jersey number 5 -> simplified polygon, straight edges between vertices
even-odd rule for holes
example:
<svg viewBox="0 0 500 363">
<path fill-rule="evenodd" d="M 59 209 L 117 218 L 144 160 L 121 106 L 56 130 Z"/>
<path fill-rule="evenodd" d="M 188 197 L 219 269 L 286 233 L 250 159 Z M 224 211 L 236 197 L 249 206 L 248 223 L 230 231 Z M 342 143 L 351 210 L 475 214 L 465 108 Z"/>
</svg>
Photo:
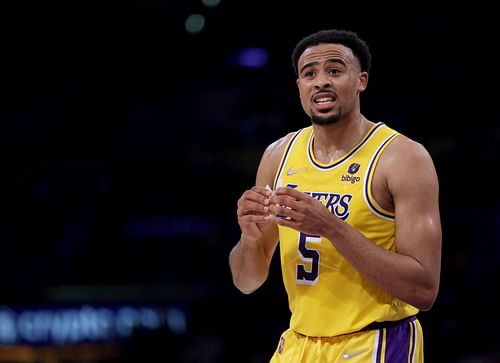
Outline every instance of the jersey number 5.
<svg viewBox="0 0 500 363">
<path fill-rule="evenodd" d="M 317 244 L 321 242 L 321 236 L 309 235 L 303 233 L 299 233 L 298 253 L 303 262 L 296 265 L 297 284 L 308 285 L 315 285 L 319 277 L 319 270 L 320 254 L 318 249 L 311 248 L 311 244 Z"/>
</svg>

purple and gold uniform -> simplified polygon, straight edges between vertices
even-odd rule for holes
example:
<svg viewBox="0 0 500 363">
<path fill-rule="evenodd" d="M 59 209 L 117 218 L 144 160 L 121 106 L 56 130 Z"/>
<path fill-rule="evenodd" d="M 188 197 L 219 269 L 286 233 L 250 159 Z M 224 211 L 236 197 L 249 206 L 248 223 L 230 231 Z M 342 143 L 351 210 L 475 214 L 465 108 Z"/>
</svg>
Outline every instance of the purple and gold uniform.
<svg viewBox="0 0 500 363">
<path fill-rule="evenodd" d="M 330 241 L 321 236 L 308 235 L 287 227 L 279 226 L 282 274 L 291 312 L 290 329 L 283 334 L 271 362 L 328 362 L 341 361 L 391 363 L 423 361 L 423 345 L 420 323 L 414 318 L 419 309 L 394 297 L 365 279 L 335 248 Z M 395 251 L 395 213 L 382 209 L 374 199 L 371 192 L 372 179 L 378 161 L 385 148 L 399 134 L 381 122 L 373 125 L 363 139 L 341 158 L 330 164 L 323 164 L 316 159 L 313 152 L 314 133 L 312 126 L 301 129 L 294 134 L 284 152 L 274 182 L 274 188 L 278 185 L 291 187 L 306 193 L 323 203 L 330 212 L 354 227 L 372 242 L 387 250 Z M 404 359 L 395 355 L 406 353 Z M 334 357 L 343 357 L 339 361 Z"/>
</svg>

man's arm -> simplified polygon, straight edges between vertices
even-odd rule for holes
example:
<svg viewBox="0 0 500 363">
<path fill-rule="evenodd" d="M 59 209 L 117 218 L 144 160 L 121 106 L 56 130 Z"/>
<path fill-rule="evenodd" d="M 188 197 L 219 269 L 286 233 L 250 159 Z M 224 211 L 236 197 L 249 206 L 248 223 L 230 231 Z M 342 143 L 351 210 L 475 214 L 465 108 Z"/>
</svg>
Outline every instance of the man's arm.
<svg viewBox="0 0 500 363">
<path fill-rule="evenodd" d="M 272 186 L 275 175 L 285 146 L 291 135 L 291 133 L 268 146 L 263 155 L 257 171 L 256 185 L 243 193 L 238 202 L 237 212 L 241 233 L 240 239 L 230 252 L 229 263 L 234 285 L 241 291 L 246 294 L 253 292 L 263 284 L 268 276 L 271 261 L 278 242 L 278 229 L 272 218 L 269 209 L 269 199 L 272 193 L 271 189 L 266 186 Z"/>
<path fill-rule="evenodd" d="M 439 287 L 441 260 L 441 227 L 438 202 L 438 181 L 433 162 L 427 151 L 421 145 L 403 137 L 398 137 L 388 147 L 382 156 L 377 167 L 377 177 L 385 183 L 382 187 L 390 197 L 396 216 L 396 251 L 392 252 L 374 244 L 353 227 L 333 215 L 318 201 L 305 194 L 291 188 L 278 188 L 270 203 L 286 206 L 292 209 L 275 206 L 271 207 L 273 214 L 287 214 L 291 219 L 275 218 L 276 223 L 310 234 L 321 235 L 329 239 L 339 252 L 367 279 L 394 296 L 422 310 L 428 310 L 434 303 Z"/>
</svg>

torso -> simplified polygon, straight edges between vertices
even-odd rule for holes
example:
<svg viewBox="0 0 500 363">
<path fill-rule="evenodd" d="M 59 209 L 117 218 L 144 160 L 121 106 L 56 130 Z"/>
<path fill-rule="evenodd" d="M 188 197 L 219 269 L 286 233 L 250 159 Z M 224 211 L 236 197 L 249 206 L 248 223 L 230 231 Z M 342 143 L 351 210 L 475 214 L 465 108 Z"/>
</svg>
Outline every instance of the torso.
<svg viewBox="0 0 500 363">
<path fill-rule="evenodd" d="M 333 336 L 358 330 L 373 321 L 396 320 L 415 313 L 416 309 L 394 298 L 367 281 L 338 253 L 330 242 L 321 236 L 308 236 L 280 225 L 280 249 L 283 277 L 292 313 L 291 327 L 302 334 L 316 336 Z M 395 231 L 394 212 L 384 176 L 384 165 L 379 170 L 377 165 L 384 150 L 399 134 L 382 123 L 372 125 L 359 142 L 337 159 L 327 164 L 316 158 L 314 148 L 314 134 L 312 126 L 301 130 L 292 136 L 285 148 L 274 182 L 274 187 L 281 185 L 296 188 L 319 200 L 335 215 L 353 226 L 375 243 L 388 250 L 395 250 Z"/>
</svg>

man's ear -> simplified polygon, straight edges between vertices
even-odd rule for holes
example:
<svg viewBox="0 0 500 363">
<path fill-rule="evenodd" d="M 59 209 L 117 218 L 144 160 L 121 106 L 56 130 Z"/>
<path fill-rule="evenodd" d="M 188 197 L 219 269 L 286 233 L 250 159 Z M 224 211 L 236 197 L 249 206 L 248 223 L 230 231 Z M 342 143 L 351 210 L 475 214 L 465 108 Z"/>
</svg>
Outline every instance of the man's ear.
<svg viewBox="0 0 500 363">
<path fill-rule="evenodd" d="M 359 79 L 359 83 L 358 88 L 359 92 L 363 92 L 367 87 L 368 83 L 368 79 L 369 77 L 367 72 L 360 72 Z"/>
</svg>

